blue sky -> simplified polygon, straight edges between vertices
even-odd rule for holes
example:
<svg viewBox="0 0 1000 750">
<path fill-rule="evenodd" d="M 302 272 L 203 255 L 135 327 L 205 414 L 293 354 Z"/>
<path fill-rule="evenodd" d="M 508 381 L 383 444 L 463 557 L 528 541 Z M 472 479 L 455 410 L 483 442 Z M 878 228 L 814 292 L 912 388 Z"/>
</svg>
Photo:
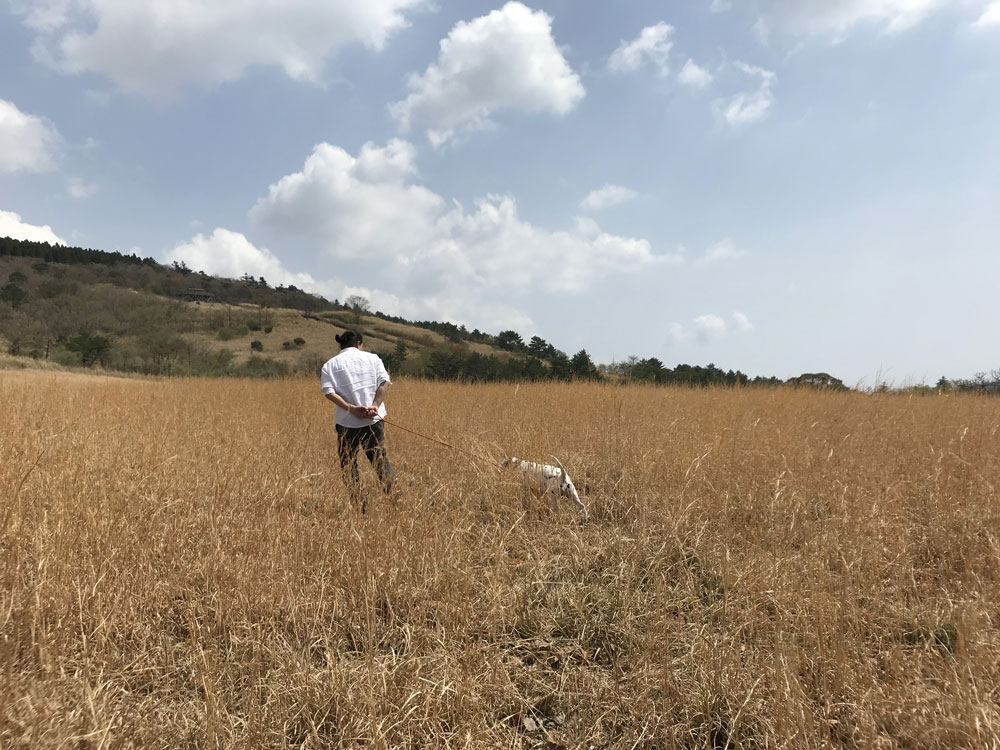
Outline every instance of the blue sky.
<svg viewBox="0 0 1000 750">
<path fill-rule="evenodd" d="M 932 381 L 1000 367 L 1000 2 L 996 0 L 758 0 L 479 2 L 355 0 L 0 0 L 0 233 L 138 253 L 232 277 L 247 272 L 338 298 L 364 293 L 378 309 L 412 318 L 445 319 L 495 333 L 506 327 L 541 336 L 571 354 L 583 346 L 600 362 L 635 355 L 785 377 L 822 369 L 853 383 Z"/>
</svg>

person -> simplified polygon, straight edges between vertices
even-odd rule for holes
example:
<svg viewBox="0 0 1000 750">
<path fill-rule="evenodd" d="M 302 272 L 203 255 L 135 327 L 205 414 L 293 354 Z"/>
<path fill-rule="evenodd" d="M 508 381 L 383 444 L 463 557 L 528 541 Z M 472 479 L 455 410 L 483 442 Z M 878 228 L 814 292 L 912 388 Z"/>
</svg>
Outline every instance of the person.
<svg viewBox="0 0 1000 750">
<path fill-rule="evenodd" d="M 336 405 L 335 422 L 339 458 L 347 487 L 353 504 L 360 504 L 362 515 L 366 512 L 366 500 L 361 496 L 359 471 L 357 463 L 358 452 L 362 450 L 377 472 L 385 493 L 390 494 L 394 480 L 394 473 L 384 448 L 384 425 L 382 421 L 386 415 L 384 400 L 391 380 L 379 355 L 364 351 L 362 334 L 348 330 L 334 338 L 340 346 L 340 352 L 325 363 L 321 371 L 321 388 L 326 398 Z"/>
</svg>

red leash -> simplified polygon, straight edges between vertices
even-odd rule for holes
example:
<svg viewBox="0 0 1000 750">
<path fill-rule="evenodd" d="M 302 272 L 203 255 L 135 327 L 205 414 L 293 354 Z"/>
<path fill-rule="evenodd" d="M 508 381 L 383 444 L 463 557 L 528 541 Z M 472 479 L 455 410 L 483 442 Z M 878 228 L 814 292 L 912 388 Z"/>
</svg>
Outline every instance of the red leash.
<svg viewBox="0 0 1000 750">
<path fill-rule="evenodd" d="M 432 442 L 462 453 L 475 459 L 479 457 L 466 450 L 462 449 L 440 440 L 423 434 L 408 428 L 394 423 L 382 417 L 376 417 L 379 421 Z"/>
</svg>

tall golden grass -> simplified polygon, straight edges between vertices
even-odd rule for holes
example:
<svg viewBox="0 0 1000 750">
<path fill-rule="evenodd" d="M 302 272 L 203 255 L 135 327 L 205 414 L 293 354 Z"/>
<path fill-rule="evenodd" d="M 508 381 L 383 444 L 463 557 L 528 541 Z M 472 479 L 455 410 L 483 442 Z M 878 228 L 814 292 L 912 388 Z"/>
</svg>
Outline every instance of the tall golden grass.
<svg viewBox="0 0 1000 750">
<path fill-rule="evenodd" d="M 363 469 L 371 499 L 365 518 L 350 507 L 335 456 L 331 409 L 313 381 L 137 381 L 37 373 L 0 376 L 0 748 L 366 747 L 377 748 L 908 748 L 1000 746 L 1000 400 L 974 397 L 909 397 L 780 390 L 683 390 L 583 385 L 470 386 L 403 381 L 389 393 L 390 420 L 468 449 L 476 460 L 387 426 L 388 452 L 401 476 L 399 496 L 381 498 L 369 466 Z M 584 493 L 593 520 L 582 525 L 569 502 L 555 510 L 493 464 L 506 453 L 541 461 L 557 454 Z"/>
</svg>

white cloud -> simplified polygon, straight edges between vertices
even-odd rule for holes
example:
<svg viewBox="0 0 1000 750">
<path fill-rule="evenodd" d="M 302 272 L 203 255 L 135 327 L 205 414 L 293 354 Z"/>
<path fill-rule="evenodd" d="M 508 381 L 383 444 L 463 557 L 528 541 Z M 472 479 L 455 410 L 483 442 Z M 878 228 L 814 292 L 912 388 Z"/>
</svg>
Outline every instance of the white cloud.
<svg viewBox="0 0 1000 750">
<path fill-rule="evenodd" d="M 918 24 L 934 11 L 945 6 L 958 4 L 958 0 L 771 0 L 768 16 L 776 25 L 793 34 L 806 35 L 825 35 L 837 39 L 843 37 L 856 27 L 866 24 L 874 26 L 891 33 L 906 30 Z"/>
<path fill-rule="evenodd" d="M 692 59 L 688 59 L 678 75 L 679 82 L 692 88 L 699 89 L 704 88 L 712 82 L 713 78 L 712 74 L 707 70 L 697 65 Z"/>
<path fill-rule="evenodd" d="M 424 129 L 431 143 L 438 146 L 461 135 L 491 127 L 494 113 L 505 110 L 547 113 L 560 116 L 567 114 L 585 95 L 584 87 L 558 48 L 552 35 L 551 17 L 541 11 L 533 11 L 519 2 L 508 2 L 500 9 L 468 22 L 459 22 L 441 42 L 439 58 L 421 74 L 411 74 L 408 83 L 410 93 L 405 99 L 390 105 L 390 111 L 405 132 L 411 127 Z"/>
<path fill-rule="evenodd" d="M 730 0 L 711 0 L 710 8 L 710 12 L 715 13 L 724 13 L 731 9 L 732 4 Z"/>
<path fill-rule="evenodd" d="M 490 330 L 510 328 L 524 332 L 534 330 L 534 325 L 530 317 L 508 305 L 484 302 L 471 293 L 433 295 L 403 298 L 391 292 L 368 285 L 353 284 L 341 279 L 318 280 L 309 274 L 292 272 L 268 249 L 257 247 L 243 234 L 217 227 L 209 237 L 199 233 L 188 242 L 180 243 L 167 253 L 165 263 L 183 262 L 191 269 L 236 279 L 246 274 L 265 278 L 271 285 L 294 285 L 309 292 L 322 295 L 329 299 L 344 299 L 355 293 L 368 298 L 373 308 L 389 314 L 400 315 L 413 319 L 436 319 L 481 326 Z M 0 227 L 4 217 L 0 212 Z"/>
<path fill-rule="evenodd" d="M 382 259 L 393 256 L 401 246 L 408 253 L 434 243 L 439 235 L 438 221 L 447 209 L 444 199 L 424 187 L 405 183 L 405 178 L 415 172 L 413 145 L 397 139 L 380 148 L 366 143 L 357 159 L 338 147 L 325 143 L 318 145 L 307 159 L 302 171 L 285 176 L 269 188 L 268 195 L 260 199 L 250 212 L 251 219 L 269 230 L 275 237 L 296 236 L 335 259 Z"/>
<path fill-rule="evenodd" d="M 10 5 L 16 14 L 23 15 L 25 24 L 36 31 L 45 32 L 52 31 L 67 23 L 71 10 L 72 0 L 10 0 Z"/>
<path fill-rule="evenodd" d="M 280 260 L 269 249 L 256 247 L 244 234 L 217 227 L 209 236 L 199 233 L 189 241 L 178 244 L 165 255 L 165 263 L 182 262 L 191 269 L 229 278 L 240 278 L 246 273 L 256 278 L 263 277 L 272 285 L 293 285 L 304 290 L 324 295 L 333 292 L 329 297 L 342 299 L 353 292 L 370 293 L 354 286 L 348 293 L 349 286 L 339 281 L 319 281 L 309 274 L 289 271 Z"/>
<path fill-rule="evenodd" d="M 661 76 L 669 75 L 669 55 L 673 45 L 672 39 L 673 27 L 663 21 L 654 25 L 643 28 L 638 37 L 630 41 L 622 41 L 618 48 L 609 57 L 608 68 L 617 72 L 635 72 L 646 64 L 651 64 L 657 68 Z"/>
<path fill-rule="evenodd" d="M 638 196 L 635 192 L 625 187 L 608 184 L 589 193 L 581 202 L 580 207 L 586 211 L 597 211 L 633 200 Z"/>
<path fill-rule="evenodd" d="M 198 234 L 188 242 L 179 244 L 166 254 L 167 263 L 182 262 L 194 269 L 232 278 L 238 278 L 245 274 L 264 278 L 273 285 L 293 285 L 306 289 L 314 288 L 316 283 L 311 275 L 288 272 L 276 256 L 268 250 L 255 247 L 244 235 L 217 227 L 210 236 Z"/>
<path fill-rule="evenodd" d="M 1000 0 L 995 0 L 986 8 L 982 14 L 974 24 L 974 27 L 979 29 L 994 28 L 1000 28 Z"/>
<path fill-rule="evenodd" d="M 694 319 L 693 324 L 695 334 L 699 340 L 704 341 L 722 336 L 726 333 L 727 325 L 724 319 L 718 315 L 710 314 L 705 314 Z"/>
<path fill-rule="evenodd" d="M 97 193 L 99 188 L 96 183 L 88 182 L 76 177 L 72 177 L 68 179 L 67 191 L 70 196 L 76 199 L 84 199 L 92 196 Z"/>
<path fill-rule="evenodd" d="M 30 173 L 50 171 L 54 169 L 62 139 L 54 126 L 44 118 L 22 112 L 12 102 L 0 99 L 0 173 Z"/>
<path fill-rule="evenodd" d="M 458 207 L 449 213 L 444 222 L 447 232 L 441 243 L 457 250 L 459 257 L 468 263 L 481 284 L 489 288 L 518 290 L 524 287 L 532 287 L 547 291 L 580 292 L 589 288 L 595 277 L 608 272 L 634 270 L 667 260 L 654 255 L 648 240 L 611 235 L 605 232 L 592 220 L 580 221 L 570 230 L 555 231 L 533 226 L 519 218 L 513 197 L 492 195 L 477 202 L 475 211 L 467 212 Z"/>
<path fill-rule="evenodd" d="M 0 210 L 0 237 L 9 237 L 15 239 L 39 242 L 47 242 L 51 244 L 66 245 L 65 241 L 56 235 L 49 225 L 39 226 L 24 223 L 18 213 Z"/>
<path fill-rule="evenodd" d="M 732 329 L 723 316 L 715 314 L 704 314 L 697 317 L 687 326 L 675 321 L 667 328 L 666 345 L 679 345 L 690 341 L 694 339 L 702 344 L 725 336 L 732 330 L 745 333 L 753 330 L 753 326 L 746 314 L 735 311 L 732 315 Z"/>
<path fill-rule="evenodd" d="M 367 143 L 358 159 L 330 144 L 320 144 L 308 158 L 302 170 L 277 181 L 249 212 L 252 221 L 266 236 L 318 250 L 331 259 L 366 267 L 369 274 L 405 294 L 444 298 L 451 294 L 525 294 L 531 290 L 575 292 L 586 290 L 600 273 L 626 272 L 676 260 L 672 257 L 654 255 L 648 240 L 608 234 L 593 219 L 579 218 L 572 227 L 560 231 L 541 228 L 520 219 L 515 199 L 505 195 L 487 195 L 468 209 L 406 179 L 415 174 L 410 143 L 396 140 L 381 148 Z"/>
<path fill-rule="evenodd" d="M 697 262 L 701 264 L 717 263 L 746 257 L 749 253 L 746 249 L 738 247 L 730 238 L 725 238 L 708 247 L 703 255 Z"/>
<path fill-rule="evenodd" d="M 667 334 L 667 345 L 676 345 L 681 344 L 690 339 L 690 334 L 680 322 L 674 322 L 668 327 Z"/>
<path fill-rule="evenodd" d="M 759 67 L 749 65 L 738 60 L 735 64 L 738 69 L 749 76 L 756 77 L 759 81 L 758 89 L 739 93 L 727 101 L 717 105 L 718 112 L 728 125 L 732 127 L 737 127 L 755 122 L 764 118 L 767 114 L 774 101 L 773 88 L 777 81 L 777 77 L 775 73 Z"/>
<path fill-rule="evenodd" d="M 67 73 L 96 73 L 108 76 L 120 89 L 160 100 L 173 98 L 181 89 L 193 85 L 214 85 L 239 79 L 251 66 L 279 66 L 293 80 L 320 81 L 326 60 L 341 47 L 358 42 L 378 51 L 392 33 L 406 25 L 405 11 L 422 4 L 424 0 L 229 0 L 197 3 L 186 0 L 40 0 L 18 3 L 25 24 L 40 34 L 35 45 L 36 57 Z"/>
<path fill-rule="evenodd" d="M 761 45 L 765 47 L 769 45 L 771 37 L 771 25 L 767 17 L 761 16 L 754 23 L 751 28 L 753 34 Z"/>
</svg>

